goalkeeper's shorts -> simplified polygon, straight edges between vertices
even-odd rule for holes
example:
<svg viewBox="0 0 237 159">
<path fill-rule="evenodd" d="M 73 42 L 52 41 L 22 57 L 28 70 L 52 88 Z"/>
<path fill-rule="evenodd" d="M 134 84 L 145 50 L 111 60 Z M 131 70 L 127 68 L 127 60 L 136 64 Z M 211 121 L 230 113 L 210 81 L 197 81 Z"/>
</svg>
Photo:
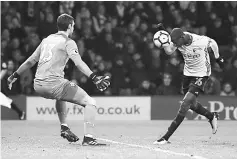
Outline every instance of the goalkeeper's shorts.
<svg viewBox="0 0 237 159">
<path fill-rule="evenodd" d="M 50 99 L 54 99 L 58 100 L 67 101 L 74 97 L 78 89 L 78 87 L 75 83 L 71 82 L 66 79 L 60 78 L 62 79 L 57 79 L 43 80 L 35 79 L 34 82 L 34 88 L 36 92 L 36 93 L 45 98 Z"/>
</svg>

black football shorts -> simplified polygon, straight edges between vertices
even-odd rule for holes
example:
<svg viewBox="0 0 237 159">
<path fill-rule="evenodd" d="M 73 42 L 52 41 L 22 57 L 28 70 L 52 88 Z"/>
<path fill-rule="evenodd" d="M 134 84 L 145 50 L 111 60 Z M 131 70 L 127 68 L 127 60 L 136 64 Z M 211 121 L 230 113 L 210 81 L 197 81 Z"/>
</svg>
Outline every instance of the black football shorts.
<svg viewBox="0 0 237 159">
<path fill-rule="evenodd" d="M 185 95 L 188 91 L 189 92 L 197 96 L 202 92 L 204 92 L 204 89 L 206 84 L 209 79 L 209 77 L 208 76 L 200 77 L 187 76 L 183 75 L 183 77 L 182 88 Z"/>
</svg>

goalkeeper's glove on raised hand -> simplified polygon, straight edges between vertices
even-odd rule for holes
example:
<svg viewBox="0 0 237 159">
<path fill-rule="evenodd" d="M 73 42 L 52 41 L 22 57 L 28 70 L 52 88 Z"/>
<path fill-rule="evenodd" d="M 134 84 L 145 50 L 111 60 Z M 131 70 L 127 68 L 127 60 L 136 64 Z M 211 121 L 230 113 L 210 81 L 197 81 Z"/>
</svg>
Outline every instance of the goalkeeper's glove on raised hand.
<svg viewBox="0 0 237 159">
<path fill-rule="evenodd" d="M 93 81 L 92 82 L 96 85 L 97 89 L 101 91 L 101 92 L 105 90 L 109 87 L 110 83 L 110 77 L 108 76 L 99 76 L 95 74 L 97 73 L 92 73 L 89 78 Z"/>
<path fill-rule="evenodd" d="M 12 85 L 20 76 L 17 72 L 16 72 L 15 72 L 10 76 L 9 76 L 7 80 L 8 82 L 8 87 L 11 91 Z"/>
</svg>

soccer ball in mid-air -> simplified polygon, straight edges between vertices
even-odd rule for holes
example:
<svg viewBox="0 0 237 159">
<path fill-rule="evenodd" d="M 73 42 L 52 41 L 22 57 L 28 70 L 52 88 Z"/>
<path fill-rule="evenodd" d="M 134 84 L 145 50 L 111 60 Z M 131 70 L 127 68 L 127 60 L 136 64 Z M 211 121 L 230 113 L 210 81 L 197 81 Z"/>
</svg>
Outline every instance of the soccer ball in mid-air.
<svg viewBox="0 0 237 159">
<path fill-rule="evenodd" d="M 165 46 L 169 46 L 171 42 L 171 40 L 170 36 L 168 32 L 163 30 L 159 30 L 161 31 L 156 32 L 153 37 L 153 41 L 156 46 L 160 48 Z"/>
</svg>

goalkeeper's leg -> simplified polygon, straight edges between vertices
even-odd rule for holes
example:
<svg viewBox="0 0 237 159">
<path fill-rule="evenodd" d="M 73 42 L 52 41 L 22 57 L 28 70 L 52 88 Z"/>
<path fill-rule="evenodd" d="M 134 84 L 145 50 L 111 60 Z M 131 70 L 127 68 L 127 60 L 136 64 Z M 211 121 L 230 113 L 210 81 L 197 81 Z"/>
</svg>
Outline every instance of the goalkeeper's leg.
<svg viewBox="0 0 237 159">
<path fill-rule="evenodd" d="M 67 113 L 66 108 L 65 101 L 70 101 L 75 95 L 77 91 L 77 88 L 75 84 L 65 79 L 61 79 L 54 82 L 49 83 L 44 81 L 45 82 L 34 82 L 34 88 L 37 93 L 41 96 L 45 98 L 54 99 L 56 99 L 56 108 L 58 115 L 59 120 L 61 125 L 61 135 L 62 137 L 67 139 L 70 142 L 75 142 L 79 140 L 79 138 L 73 133 L 71 131 L 68 126 L 66 122 Z"/>
<path fill-rule="evenodd" d="M 84 107 L 84 134 L 83 145 L 90 145 L 94 146 L 105 145 L 105 144 L 98 143 L 94 137 L 95 118 L 95 117 L 97 113 L 96 105 L 96 101 L 86 93 L 83 89 L 78 86 L 74 84 L 69 84 L 67 89 L 62 98 L 63 100 L 74 103 L 80 105 Z"/>
<path fill-rule="evenodd" d="M 86 146 L 87 145 L 96 146 L 100 146 L 107 145 L 102 143 L 97 142 L 97 141 L 94 137 L 94 136 L 95 118 L 97 113 L 96 102 L 95 100 L 88 95 L 87 96 L 86 95 L 82 101 L 85 103 L 84 116 L 84 138 L 82 144 L 82 145 Z"/>
<path fill-rule="evenodd" d="M 65 101 L 63 101 L 57 100 L 56 103 L 56 108 L 58 115 L 59 120 L 61 125 L 61 137 L 65 138 L 66 139 L 70 142 L 75 142 L 79 140 L 79 139 L 70 129 L 67 124 L 66 120 L 67 114 Z"/>
</svg>

